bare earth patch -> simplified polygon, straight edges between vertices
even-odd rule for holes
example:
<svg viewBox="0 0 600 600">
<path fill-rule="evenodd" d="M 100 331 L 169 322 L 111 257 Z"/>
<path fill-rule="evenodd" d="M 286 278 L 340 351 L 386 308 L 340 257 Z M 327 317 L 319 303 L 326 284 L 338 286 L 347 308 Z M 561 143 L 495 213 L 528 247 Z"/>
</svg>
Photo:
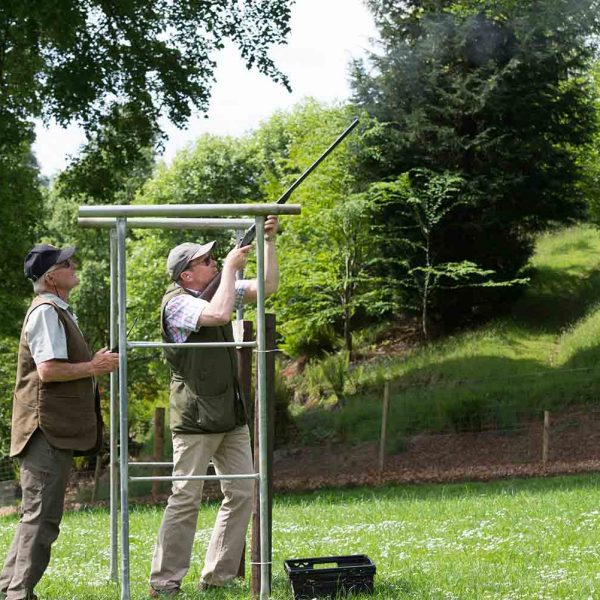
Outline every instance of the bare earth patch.
<svg viewBox="0 0 600 600">
<path fill-rule="evenodd" d="M 354 446 L 324 445 L 317 447 L 300 448 L 279 453 L 274 462 L 274 486 L 276 491 L 303 491 L 329 487 L 366 486 L 393 483 L 425 483 L 476 480 L 480 481 L 500 478 L 542 476 L 600 471 L 600 413 L 587 406 L 552 414 L 548 462 L 545 466 L 541 461 L 543 424 L 542 420 L 531 422 L 516 430 L 503 432 L 487 431 L 476 433 L 420 434 L 410 438 L 406 451 L 386 457 L 383 472 L 378 470 L 378 444 L 371 443 Z"/>
</svg>

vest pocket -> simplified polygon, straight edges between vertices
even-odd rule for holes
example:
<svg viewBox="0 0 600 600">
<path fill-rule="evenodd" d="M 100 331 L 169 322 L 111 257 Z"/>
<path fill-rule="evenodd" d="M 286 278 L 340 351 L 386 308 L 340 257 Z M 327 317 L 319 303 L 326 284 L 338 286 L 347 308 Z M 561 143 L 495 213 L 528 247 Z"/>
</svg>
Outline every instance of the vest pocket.
<svg viewBox="0 0 600 600">
<path fill-rule="evenodd" d="M 50 440 L 57 439 L 71 439 L 90 432 L 96 428 L 96 418 L 93 405 L 80 396 L 76 395 L 56 395 L 49 396 L 41 395 L 39 406 L 39 424 Z"/>
<path fill-rule="evenodd" d="M 236 422 L 234 406 L 232 400 L 234 396 L 230 385 L 225 392 L 218 395 L 195 395 L 193 399 L 197 413 L 197 424 L 203 430 L 217 433 L 234 429 Z"/>
<path fill-rule="evenodd" d="M 223 392 L 215 394 L 194 393 L 188 386 L 184 385 L 172 386 L 171 392 L 174 386 L 185 393 L 172 395 L 171 412 L 172 430 L 182 432 L 211 433 L 222 433 L 233 429 L 236 425 L 236 415 L 234 401 L 234 392 L 231 384 L 227 384 Z"/>
</svg>

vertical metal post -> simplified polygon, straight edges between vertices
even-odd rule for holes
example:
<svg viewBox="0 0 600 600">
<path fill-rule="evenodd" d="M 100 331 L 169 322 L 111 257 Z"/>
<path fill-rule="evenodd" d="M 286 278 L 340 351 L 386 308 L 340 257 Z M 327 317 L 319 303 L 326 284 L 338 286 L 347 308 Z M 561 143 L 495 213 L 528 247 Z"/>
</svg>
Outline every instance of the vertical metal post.
<svg viewBox="0 0 600 600">
<path fill-rule="evenodd" d="M 265 311 L 265 295 L 264 278 L 265 274 L 264 257 L 264 230 L 265 216 L 257 216 L 255 219 L 256 231 L 257 279 L 257 307 L 256 312 L 257 332 L 257 379 L 259 422 L 259 469 L 260 477 L 259 481 L 260 501 L 259 509 L 260 519 L 260 536 L 261 546 L 260 550 L 261 574 L 260 600 L 269 600 L 271 588 L 270 571 L 270 558 L 269 553 L 271 525 L 269 518 L 268 503 L 268 492 L 270 475 L 268 465 L 268 445 L 267 441 L 268 421 L 266 398 Z"/>
<path fill-rule="evenodd" d="M 243 321 L 244 313 L 243 305 L 236 309 L 236 321 Z M 236 229 L 235 232 L 236 241 L 236 245 L 239 245 L 243 237 L 243 233 L 239 230 Z M 236 280 L 243 279 L 244 273 L 243 269 L 239 269 L 236 273 Z M 241 324 L 238 326 L 243 327 Z"/>
<path fill-rule="evenodd" d="M 119 487 L 118 454 L 118 418 L 119 410 L 117 390 L 118 382 L 118 372 L 113 371 L 110 375 L 110 441 L 109 446 L 110 470 L 110 580 L 118 581 L 118 491 Z M 117 229 L 111 228 L 109 232 L 110 246 L 110 328 L 109 343 L 111 349 L 115 347 L 117 340 L 117 316 L 118 312 L 117 275 Z"/>
<path fill-rule="evenodd" d="M 267 445 L 268 492 L 267 501 L 268 521 L 272 524 L 272 507 L 273 489 L 272 474 L 275 421 L 275 392 L 274 388 L 275 370 L 275 357 L 273 351 L 276 347 L 276 322 L 275 315 L 266 313 L 265 318 L 265 350 L 266 392 L 267 430 L 265 437 Z M 258 600 L 260 596 L 261 584 L 261 547 L 260 490 L 256 488 L 253 497 L 251 543 L 251 596 L 253 600 Z M 259 411 L 255 409 L 254 422 L 254 464 L 259 464 L 261 448 L 258 442 L 260 428 Z M 268 580 L 272 582 L 272 546 L 271 539 L 269 539 L 267 552 L 269 573 Z M 269 530 L 272 539 L 272 526 Z M 258 398 L 258 389 L 255 396 Z"/>
<path fill-rule="evenodd" d="M 128 481 L 128 408 L 127 385 L 127 341 L 126 312 L 126 218 L 117 218 L 118 301 L 119 363 L 120 436 L 120 482 L 121 516 L 121 545 L 122 549 L 121 564 L 121 600 L 130 600 L 129 540 Z"/>
</svg>

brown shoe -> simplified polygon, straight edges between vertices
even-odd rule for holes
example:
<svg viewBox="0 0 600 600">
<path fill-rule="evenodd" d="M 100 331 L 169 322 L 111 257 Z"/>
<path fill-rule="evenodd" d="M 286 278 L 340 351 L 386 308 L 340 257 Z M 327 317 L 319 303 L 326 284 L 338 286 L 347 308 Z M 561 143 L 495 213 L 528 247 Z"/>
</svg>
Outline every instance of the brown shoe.
<svg viewBox="0 0 600 600">
<path fill-rule="evenodd" d="M 205 591 L 218 588 L 219 586 L 202 581 L 201 580 L 198 586 L 199 591 Z"/>
<path fill-rule="evenodd" d="M 26 596 L 26 600 L 38 600 L 38 596 L 32 593 L 30 593 Z M 6 598 L 6 592 L 4 591 L 0 591 L 0 600 L 5 600 Z"/>
<path fill-rule="evenodd" d="M 165 589 L 167 588 L 159 589 L 150 586 L 149 592 L 149 596 L 153 598 L 168 597 L 177 596 L 180 592 L 179 588 L 175 588 Z"/>
</svg>

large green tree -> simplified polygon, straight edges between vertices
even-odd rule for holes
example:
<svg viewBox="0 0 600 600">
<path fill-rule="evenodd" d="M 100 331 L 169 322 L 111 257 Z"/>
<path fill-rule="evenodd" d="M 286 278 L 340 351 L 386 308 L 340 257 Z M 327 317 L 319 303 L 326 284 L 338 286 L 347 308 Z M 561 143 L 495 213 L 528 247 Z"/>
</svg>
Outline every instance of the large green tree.
<svg viewBox="0 0 600 600">
<path fill-rule="evenodd" d="M 194 0 L 127 0 L 116 2 L 101 0 L 58 0 L 47 2 L 31 0 L 4 0 L 0 5 L 0 122 L 6 135 L 0 137 L 0 145 L 19 135 L 22 125 L 33 117 L 54 118 L 62 125 L 74 120 L 89 129 L 110 111 L 115 102 L 125 102 L 135 106 L 140 116 L 155 125 L 161 111 L 176 125 L 184 125 L 193 108 L 207 110 L 215 65 L 215 54 L 229 39 L 237 46 L 248 67 L 256 66 L 258 70 L 287 85 L 287 80 L 267 55 L 271 45 L 283 43 L 289 30 L 290 0 L 268 0 L 258 3 L 251 0 L 216 0 L 209 2 Z"/>
<path fill-rule="evenodd" d="M 463 193 L 470 201 L 457 205 L 445 225 L 430 241 L 440 261 L 450 264 L 468 260 L 495 272 L 499 280 L 513 280 L 531 255 L 531 233 L 551 223 L 580 215 L 583 202 L 576 185 L 579 175 L 574 149 L 586 143 L 595 129 L 594 94 L 588 71 L 594 51 L 593 36 L 598 30 L 597 5 L 593 0 L 546 0 L 542 2 L 518 2 L 511 0 L 422 1 L 368 0 L 381 35 L 381 49 L 364 62 L 355 63 L 352 74 L 356 101 L 379 120 L 365 136 L 364 179 L 393 180 L 414 169 L 426 168 L 433 174 L 451 172 L 464 179 Z M 508 288 L 473 287 L 450 291 L 437 306 L 438 314 L 447 317 L 485 309 L 506 296 Z M 399 280 L 408 275 L 392 249 L 389 264 L 397 270 L 389 274 Z M 389 226 L 394 226 L 394 211 L 386 212 Z"/>
</svg>

